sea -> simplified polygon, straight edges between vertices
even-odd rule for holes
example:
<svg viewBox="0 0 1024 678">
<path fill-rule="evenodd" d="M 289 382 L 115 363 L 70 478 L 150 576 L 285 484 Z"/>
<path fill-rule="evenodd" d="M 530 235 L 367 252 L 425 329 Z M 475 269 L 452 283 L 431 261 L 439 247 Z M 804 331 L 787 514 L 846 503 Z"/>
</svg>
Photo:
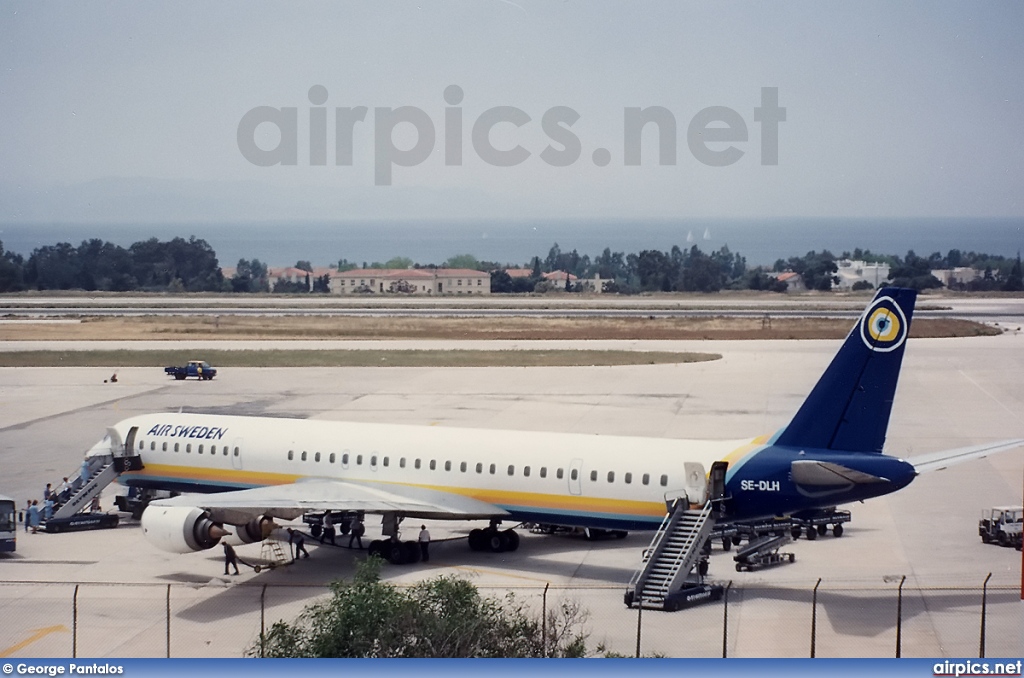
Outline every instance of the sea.
<svg viewBox="0 0 1024 678">
<path fill-rule="evenodd" d="M 952 249 L 1013 257 L 1024 248 L 1024 217 L 1014 218 L 842 218 L 688 219 L 416 220 L 290 221 L 249 223 L 202 222 L 155 224 L 0 224 L 0 239 L 5 249 L 28 257 L 35 248 L 67 241 L 75 246 L 85 239 L 99 238 L 126 247 L 139 240 L 194 236 L 208 241 L 223 266 L 233 266 L 240 259 L 257 259 L 272 266 L 287 266 L 303 259 L 321 267 L 345 259 L 356 264 L 382 262 L 400 255 L 421 264 L 440 264 L 454 255 L 469 254 L 480 260 L 526 266 L 535 255 L 544 258 L 555 243 L 564 252 L 575 251 L 595 257 L 608 247 L 614 252 L 635 253 L 645 250 L 698 247 L 707 253 L 724 247 L 745 257 L 749 265 L 772 265 L 776 260 L 827 249 L 836 255 L 859 248 L 878 254 L 905 255 L 910 249 L 923 256 Z"/>
</svg>

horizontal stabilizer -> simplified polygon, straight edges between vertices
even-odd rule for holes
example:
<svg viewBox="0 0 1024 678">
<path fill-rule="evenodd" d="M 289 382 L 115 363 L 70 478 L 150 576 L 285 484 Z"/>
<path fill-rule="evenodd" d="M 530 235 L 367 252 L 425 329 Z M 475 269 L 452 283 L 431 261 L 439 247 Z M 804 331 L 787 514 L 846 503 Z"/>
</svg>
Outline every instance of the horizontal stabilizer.
<svg viewBox="0 0 1024 678">
<path fill-rule="evenodd" d="M 922 455 L 906 460 L 913 465 L 917 474 L 944 469 L 950 466 L 975 459 L 983 458 L 989 455 L 1024 446 L 1024 439 L 1012 439 L 999 442 L 989 443 L 971 447 L 936 452 Z"/>
<path fill-rule="evenodd" d="M 807 460 L 808 461 L 794 461 L 791 465 L 791 474 L 794 482 L 801 485 L 812 486 L 834 486 L 850 484 L 869 484 L 890 482 L 889 480 L 840 465 L 828 462 Z"/>
</svg>

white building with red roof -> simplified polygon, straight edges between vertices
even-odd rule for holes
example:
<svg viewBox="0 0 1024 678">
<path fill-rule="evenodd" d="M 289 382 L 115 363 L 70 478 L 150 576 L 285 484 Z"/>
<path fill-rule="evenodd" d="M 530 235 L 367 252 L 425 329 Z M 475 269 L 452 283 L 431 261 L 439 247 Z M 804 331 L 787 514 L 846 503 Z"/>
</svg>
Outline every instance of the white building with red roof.
<svg viewBox="0 0 1024 678">
<path fill-rule="evenodd" d="M 490 277 L 489 273 L 467 269 L 421 268 L 419 269 L 357 269 L 341 272 L 334 271 L 331 275 L 331 293 L 336 294 L 405 294 L 428 295 L 461 295 L 465 294 L 490 295 Z"/>
</svg>

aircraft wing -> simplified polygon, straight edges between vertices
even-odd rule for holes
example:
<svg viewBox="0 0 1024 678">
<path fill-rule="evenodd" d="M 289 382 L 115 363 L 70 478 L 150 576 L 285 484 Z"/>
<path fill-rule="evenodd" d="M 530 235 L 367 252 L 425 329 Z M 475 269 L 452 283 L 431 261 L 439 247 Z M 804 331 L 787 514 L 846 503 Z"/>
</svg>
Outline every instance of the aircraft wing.
<svg viewBox="0 0 1024 678">
<path fill-rule="evenodd" d="M 268 486 L 222 493 L 185 495 L 151 502 L 154 506 L 184 506 L 201 508 L 209 512 L 212 520 L 235 525 L 243 524 L 258 516 L 268 516 L 290 521 L 310 511 L 362 512 L 376 514 L 395 512 L 407 517 L 429 519 L 478 519 L 499 518 L 508 515 L 506 511 L 491 504 L 449 492 L 394 484 L 356 482 L 327 479 L 313 479 L 290 484 Z"/>
<path fill-rule="evenodd" d="M 913 465 L 918 474 L 931 471 L 941 470 L 953 465 L 974 459 L 983 458 L 989 455 L 1018 447 L 1024 446 L 1024 439 L 1012 439 L 999 442 L 983 444 L 977 446 L 941 451 L 917 456 L 913 458 L 904 460 Z"/>
</svg>

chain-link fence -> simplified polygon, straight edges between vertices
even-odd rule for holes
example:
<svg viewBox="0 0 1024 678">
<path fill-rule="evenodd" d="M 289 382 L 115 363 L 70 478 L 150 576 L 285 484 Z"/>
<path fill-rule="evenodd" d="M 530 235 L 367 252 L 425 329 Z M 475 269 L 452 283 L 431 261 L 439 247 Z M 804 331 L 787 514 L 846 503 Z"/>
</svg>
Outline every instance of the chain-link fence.
<svg viewBox="0 0 1024 678">
<path fill-rule="evenodd" d="M 921 586 L 896 578 L 881 584 L 819 581 L 784 585 L 729 583 L 724 599 L 672 613 L 625 608 L 622 587 L 477 586 L 483 595 L 501 598 L 510 593 L 538 616 L 570 599 L 587 612 L 584 628 L 589 634 L 588 646 L 626 655 L 685 657 L 854 657 L 1015 656 L 1021 654 L 1024 613 L 1019 590 L 1007 584 L 991 585 L 985 581 L 955 586 Z M 326 586 L 228 584 L 216 579 L 202 584 L 138 584 L 0 583 L 0 657 L 236 657 L 259 645 L 260 633 L 278 620 L 293 620 L 305 606 L 329 594 Z"/>
</svg>

